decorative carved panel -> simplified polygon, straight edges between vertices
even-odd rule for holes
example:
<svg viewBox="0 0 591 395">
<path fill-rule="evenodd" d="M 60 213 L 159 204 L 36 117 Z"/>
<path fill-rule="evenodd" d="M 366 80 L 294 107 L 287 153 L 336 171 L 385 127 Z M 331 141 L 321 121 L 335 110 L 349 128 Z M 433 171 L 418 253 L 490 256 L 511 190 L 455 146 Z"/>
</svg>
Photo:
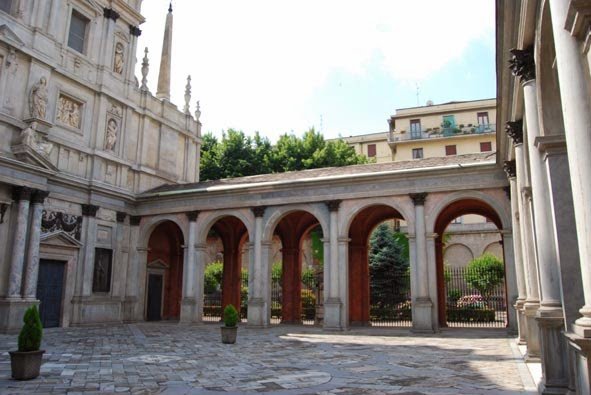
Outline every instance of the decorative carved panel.
<svg viewBox="0 0 591 395">
<path fill-rule="evenodd" d="M 43 210 L 42 219 L 42 233 L 50 233 L 62 230 L 64 231 L 77 240 L 80 240 L 81 234 L 82 216 L 78 216 L 59 212 L 54 212 Z"/>
<path fill-rule="evenodd" d="M 81 125 L 81 121 L 82 103 L 79 102 L 67 96 L 60 94 L 58 101 L 57 120 L 61 123 L 76 129 L 80 129 Z"/>
</svg>

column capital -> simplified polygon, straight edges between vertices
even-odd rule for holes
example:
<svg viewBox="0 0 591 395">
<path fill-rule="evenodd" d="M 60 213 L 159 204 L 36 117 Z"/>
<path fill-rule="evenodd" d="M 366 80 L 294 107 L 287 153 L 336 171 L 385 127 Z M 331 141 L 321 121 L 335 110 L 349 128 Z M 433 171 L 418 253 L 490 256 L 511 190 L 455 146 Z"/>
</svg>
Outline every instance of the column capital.
<svg viewBox="0 0 591 395">
<path fill-rule="evenodd" d="M 342 201 L 343 200 L 333 200 L 329 201 L 326 201 L 325 203 L 328 208 L 329 212 L 337 212 Z"/>
<path fill-rule="evenodd" d="M 104 7 L 103 12 L 104 18 L 111 19 L 115 22 L 117 21 L 117 20 L 120 16 L 120 14 L 111 8 Z"/>
<path fill-rule="evenodd" d="M 516 162 L 515 160 L 511 160 L 509 161 L 505 161 L 503 165 L 503 168 L 506 173 L 508 178 L 515 178 L 516 176 Z"/>
<path fill-rule="evenodd" d="M 13 193 L 12 197 L 14 201 L 26 200 L 30 200 L 34 190 L 28 187 L 20 186 L 18 186 L 13 188 Z"/>
<path fill-rule="evenodd" d="M 141 35 L 142 31 L 139 27 L 131 25 L 129 25 L 129 31 L 132 36 L 138 37 Z"/>
<path fill-rule="evenodd" d="M 264 215 L 266 208 L 266 206 L 259 206 L 255 207 L 252 207 L 251 210 L 256 218 L 262 218 Z"/>
<path fill-rule="evenodd" d="M 198 216 L 200 212 L 201 211 L 196 210 L 194 211 L 187 212 L 185 213 L 187 217 L 190 222 L 194 222 L 196 221 Z"/>
<path fill-rule="evenodd" d="M 82 214 L 83 216 L 96 217 L 97 212 L 99 208 L 99 206 L 88 204 L 83 204 L 81 205 L 82 209 Z"/>
<path fill-rule="evenodd" d="M 49 194 L 49 192 L 48 191 L 36 190 L 35 191 L 32 196 L 31 202 L 34 204 L 43 204 L 45 199 L 46 199 Z"/>
<path fill-rule="evenodd" d="M 130 215 L 130 225 L 133 226 L 139 226 L 140 222 L 142 217 L 140 216 L 136 216 Z"/>
<path fill-rule="evenodd" d="M 116 214 L 116 219 L 118 223 L 122 223 L 124 222 L 126 217 L 127 217 L 127 213 L 125 212 L 117 211 Z"/>
<path fill-rule="evenodd" d="M 415 206 L 423 205 L 423 207 L 426 200 L 427 194 L 426 192 L 421 192 L 423 193 L 410 193 L 409 196 L 413 202 Z"/>
<path fill-rule="evenodd" d="M 514 76 L 520 77 L 522 82 L 525 82 L 536 78 L 535 71 L 535 66 L 533 46 L 521 50 L 519 49 L 514 49 L 510 50 L 511 56 L 512 56 L 509 62 L 509 66 Z"/>
<path fill-rule="evenodd" d="M 515 144 L 523 144 L 523 123 L 522 119 L 518 119 L 520 120 L 510 121 L 506 122 L 505 127 L 505 131 L 508 136 L 512 138 Z"/>
</svg>

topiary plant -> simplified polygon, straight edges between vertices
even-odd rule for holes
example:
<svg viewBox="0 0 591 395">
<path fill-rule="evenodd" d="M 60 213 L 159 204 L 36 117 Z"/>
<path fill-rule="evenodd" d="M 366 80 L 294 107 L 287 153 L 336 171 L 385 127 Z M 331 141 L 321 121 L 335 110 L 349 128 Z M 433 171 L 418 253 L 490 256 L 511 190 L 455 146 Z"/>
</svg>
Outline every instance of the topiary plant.
<svg viewBox="0 0 591 395">
<path fill-rule="evenodd" d="M 232 304 L 228 304 L 224 309 L 223 314 L 223 320 L 226 327 L 235 327 L 237 324 L 239 319 L 238 315 L 238 311 L 236 309 Z"/>
<path fill-rule="evenodd" d="M 465 281 L 471 286 L 479 291 L 483 297 L 487 297 L 495 287 L 502 283 L 504 277 L 505 271 L 503 262 L 494 255 L 488 253 L 472 260 L 467 267 L 464 276 Z"/>
<path fill-rule="evenodd" d="M 23 352 L 36 351 L 40 349 L 42 337 L 42 325 L 37 307 L 34 305 L 29 308 L 26 311 L 23 318 L 24 324 L 19 334 L 18 341 L 18 351 Z"/>
</svg>

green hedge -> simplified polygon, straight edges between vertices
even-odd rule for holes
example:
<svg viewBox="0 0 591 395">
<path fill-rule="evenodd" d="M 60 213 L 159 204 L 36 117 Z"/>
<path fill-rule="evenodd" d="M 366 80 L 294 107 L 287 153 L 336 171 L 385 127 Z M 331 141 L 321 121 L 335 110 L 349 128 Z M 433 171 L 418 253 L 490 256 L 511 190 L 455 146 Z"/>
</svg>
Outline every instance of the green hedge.
<svg viewBox="0 0 591 395">
<path fill-rule="evenodd" d="M 468 307 L 468 308 L 455 309 L 451 309 L 447 311 L 447 321 L 452 322 L 491 322 L 495 321 L 495 310 L 491 309 L 477 309 Z"/>
</svg>

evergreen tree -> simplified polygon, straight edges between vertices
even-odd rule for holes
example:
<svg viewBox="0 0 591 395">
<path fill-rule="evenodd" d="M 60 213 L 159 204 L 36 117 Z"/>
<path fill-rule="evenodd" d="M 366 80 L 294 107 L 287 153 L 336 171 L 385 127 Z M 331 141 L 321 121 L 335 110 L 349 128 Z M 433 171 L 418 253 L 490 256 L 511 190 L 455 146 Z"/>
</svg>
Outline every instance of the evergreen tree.
<svg viewBox="0 0 591 395">
<path fill-rule="evenodd" d="M 381 223 L 372 234 L 370 238 L 369 264 L 370 266 L 370 285 L 371 305 L 383 307 L 383 306 L 398 303 L 405 300 L 408 289 L 408 276 L 407 271 L 409 267 L 408 259 L 405 256 L 404 245 L 396 239 L 394 233 L 387 224 Z"/>
</svg>

